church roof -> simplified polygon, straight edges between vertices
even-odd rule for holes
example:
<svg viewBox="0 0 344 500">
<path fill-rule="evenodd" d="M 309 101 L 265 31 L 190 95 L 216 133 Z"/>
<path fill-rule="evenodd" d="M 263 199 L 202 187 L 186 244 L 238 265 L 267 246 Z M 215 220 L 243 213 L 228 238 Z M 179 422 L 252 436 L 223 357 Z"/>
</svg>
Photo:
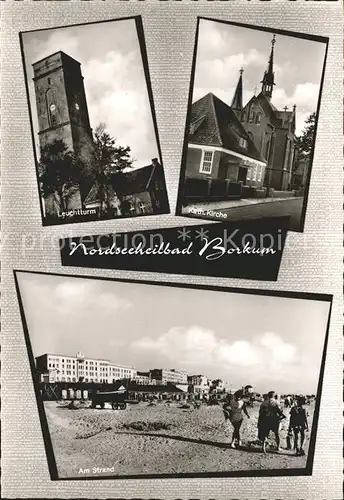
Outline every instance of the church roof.
<svg viewBox="0 0 344 500">
<path fill-rule="evenodd" d="M 198 127 L 194 129 L 193 133 L 189 133 L 188 141 L 190 143 L 208 146 L 216 146 L 236 152 L 253 159 L 265 162 L 263 158 L 234 112 L 229 106 L 213 94 L 209 93 L 192 104 L 191 117 L 191 124 L 201 121 Z M 245 148 L 240 145 L 240 138 L 244 138 L 247 142 L 248 147 Z"/>
<path fill-rule="evenodd" d="M 156 168 L 160 166 L 159 164 L 152 164 L 144 167 L 128 171 L 129 172 L 114 173 L 111 177 L 108 184 L 113 186 L 115 192 L 117 186 L 122 195 L 127 195 L 147 191 L 150 187 Z M 99 186 L 96 182 L 92 187 L 85 200 L 86 204 L 99 202 Z"/>
<path fill-rule="evenodd" d="M 294 118 L 294 111 L 279 110 L 275 107 L 271 101 L 261 92 L 258 96 L 253 96 L 247 104 L 245 105 L 244 110 L 249 106 L 249 104 L 255 101 L 260 105 L 266 116 L 268 116 L 272 124 L 278 127 L 283 127 L 283 124 L 291 122 Z"/>
<path fill-rule="evenodd" d="M 277 124 L 278 116 L 276 115 L 277 109 L 265 95 L 261 92 L 256 98 L 258 102 L 264 111 L 266 115 L 268 115 L 271 121 L 275 124 Z"/>
<path fill-rule="evenodd" d="M 243 107 L 243 79 L 242 75 L 244 70 L 243 71 L 243 67 L 240 71 L 240 74 L 236 89 L 232 100 L 231 107 L 232 109 L 236 110 L 241 111 Z"/>
</svg>

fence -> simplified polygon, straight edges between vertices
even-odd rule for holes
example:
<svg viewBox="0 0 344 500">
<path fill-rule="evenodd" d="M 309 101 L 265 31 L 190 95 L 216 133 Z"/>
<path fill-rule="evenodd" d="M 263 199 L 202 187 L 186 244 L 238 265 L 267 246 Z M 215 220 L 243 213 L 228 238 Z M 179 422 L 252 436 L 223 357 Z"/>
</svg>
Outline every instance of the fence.
<svg viewBox="0 0 344 500">
<path fill-rule="evenodd" d="M 184 187 L 184 200 L 187 204 L 188 201 L 208 201 L 234 199 L 240 199 L 242 192 L 242 182 L 233 182 L 228 180 L 212 179 L 204 179 L 187 177 L 185 180 Z"/>
<path fill-rule="evenodd" d="M 90 399 L 92 392 L 101 389 L 111 390 L 115 390 L 114 384 L 86 383 L 73 383 L 53 382 L 49 383 L 46 382 L 38 384 L 43 401 L 51 400 L 49 401 L 68 400 L 85 400 Z"/>
</svg>

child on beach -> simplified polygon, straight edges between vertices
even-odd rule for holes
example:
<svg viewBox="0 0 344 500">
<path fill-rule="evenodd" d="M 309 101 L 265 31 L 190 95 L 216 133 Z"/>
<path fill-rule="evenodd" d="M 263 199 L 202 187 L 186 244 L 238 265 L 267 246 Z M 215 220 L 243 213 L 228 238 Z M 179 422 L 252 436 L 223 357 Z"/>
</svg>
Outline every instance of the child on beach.
<svg viewBox="0 0 344 500">
<path fill-rule="evenodd" d="M 243 420 L 243 412 L 249 419 L 250 417 L 247 411 L 246 404 L 242 398 L 242 391 L 236 391 L 233 396 L 228 399 L 223 406 L 223 410 L 225 419 L 230 421 L 234 429 L 232 437 L 231 448 L 236 448 L 236 446 L 241 447 L 240 432 L 240 428 L 242 424 Z"/>
<path fill-rule="evenodd" d="M 306 411 L 303 407 L 305 400 L 304 396 L 298 396 L 296 399 L 296 405 L 291 408 L 290 414 L 289 431 L 292 431 L 294 436 L 294 446 L 296 450 L 296 455 L 300 456 L 305 454 L 303 447 L 304 442 L 305 438 L 305 431 L 308 431 L 308 424 Z M 298 446 L 299 442 L 299 435 L 300 437 L 300 446 Z"/>
</svg>

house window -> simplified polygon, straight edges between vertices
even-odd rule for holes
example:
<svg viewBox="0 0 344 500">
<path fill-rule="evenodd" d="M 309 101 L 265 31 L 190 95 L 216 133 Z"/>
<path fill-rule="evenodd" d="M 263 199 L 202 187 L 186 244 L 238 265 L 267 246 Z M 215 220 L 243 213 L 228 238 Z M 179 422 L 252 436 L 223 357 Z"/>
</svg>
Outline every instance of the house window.
<svg viewBox="0 0 344 500">
<path fill-rule="evenodd" d="M 248 144 L 246 139 L 240 137 L 239 140 L 239 146 L 245 149 L 247 149 L 247 146 Z"/>
<path fill-rule="evenodd" d="M 213 151 L 203 151 L 202 153 L 202 157 L 200 169 L 200 173 L 210 174 L 212 170 L 213 155 L 214 155 Z"/>
<path fill-rule="evenodd" d="M 258 172 L 258 176 L 257 180 L 260 181 L 262 180 L 263 168 L 264 167 L 260 166 Z"/>
<path fill-rule="evenodd" d="M 246 180 L 251 180 L 251 172 L 252 174 L 251 170 L 253 169 L 249 168 L 248 167 L 247 173 Z"/>
<path fill-rule="evenodd" d="M 255 181 L 256 181 L 257 175 L 257 167 L 252 167 L 252 180 Z"/>
</svg>

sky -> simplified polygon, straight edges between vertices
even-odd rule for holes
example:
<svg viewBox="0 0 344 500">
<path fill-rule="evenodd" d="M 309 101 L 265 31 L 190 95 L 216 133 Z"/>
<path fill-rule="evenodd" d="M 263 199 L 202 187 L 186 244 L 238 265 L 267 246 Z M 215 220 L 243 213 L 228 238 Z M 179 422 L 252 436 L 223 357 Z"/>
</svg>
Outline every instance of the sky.
<svg viewBox="0 0 344 500">
<path fill-rule="evenodd" d="M 257 96 L 261 89 L 261 83 L 264 73 L 267 68 L 271 49 L 272 33 L 200 19 L 193 98 L 193 102 L 210 92 L 230 105 L 239 77 L 239 71 L 243 66 L 244 106 L 254 94 L 257 86 Z M 280 111 L 287 105 L 290 111 L 295 103 L 297 107 L 296 124 L 296 134 L 299 135 L 305 124 L 305 120 L 311 113 L 316 111 L 326 48 L 326 43 L 318 42 L 277 34 L 274 53 L 275 84 L 271 101 Z"/>
<path fill-rule="evenodd" d="M 274 390 L 279 393 L 297 393 L 316 394 L 329 310 L 328 302 L 233 293 L 109 281 L 35 274 L 19 272 L 18 280 L 34 356 L 46 353 L 74 356 L 80 350 L 85 357 L 105 359 L 144 371 L 155 368 L 172 368 L 185 370 L 190 374 L 203 374 L 212 379 L 222 378 L 233 390 L 250 383 L 258 393 Z"/>
<path fill-rule="evenodd" d="M 101 121 L 106 124 L 109 134 L 116 138 L 119 145 L 131 147 L 132 155 L 136 160 L 133 167 L 137 168 L 150 164 L 152 158 L 159 158 L 149 99 L 135 21 L 132 19 L 45 30 L 23 33 L 23 43 L 30 98 L 37 152 L 38 150 L 38 126 L 33 77 L 32 64 L 49 55 L 61 50 L 81 63 L 90 120 L 93 131 Z"/>
</svg>

